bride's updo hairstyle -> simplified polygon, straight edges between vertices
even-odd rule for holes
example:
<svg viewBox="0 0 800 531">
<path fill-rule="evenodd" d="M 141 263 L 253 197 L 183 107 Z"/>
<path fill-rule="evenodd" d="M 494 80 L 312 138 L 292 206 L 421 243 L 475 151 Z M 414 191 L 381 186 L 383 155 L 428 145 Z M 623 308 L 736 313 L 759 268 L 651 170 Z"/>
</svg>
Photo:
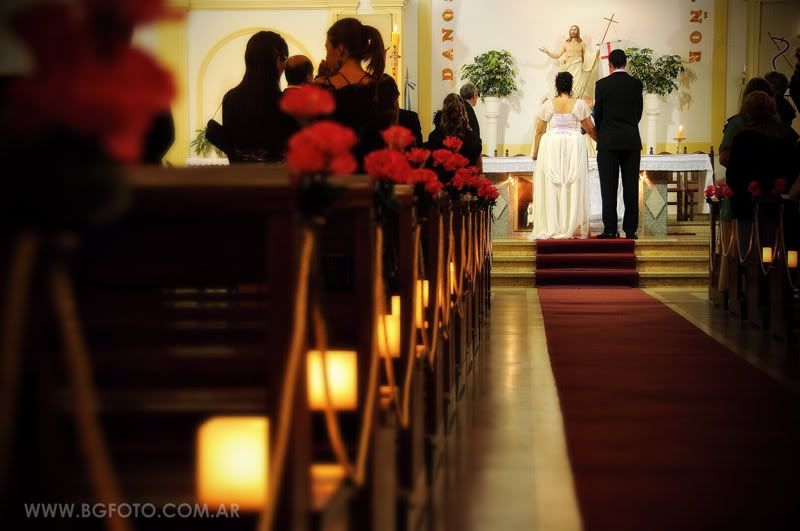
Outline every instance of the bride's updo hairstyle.
<svg viewBox="0 0 800 531">
<path fill-rule="evenodd" d="M 443 108 L 440 112 L 440 125 L 443 131 L 446 136 L 455 136 L 463 138 L 469 128 L 469 124 L 463 100 L 459 94 L 450 93 L 445 99 L 443 103 Z"/>
<path fill-rule="evenodd" d="M 561 72 L 556 75 L 555 81 L 555 85 L 556 91 L 558 95 L 565 94 L 570 96 L 572 92 L 573 82 L 573 76 L 568 72 Z"/>
</svg>

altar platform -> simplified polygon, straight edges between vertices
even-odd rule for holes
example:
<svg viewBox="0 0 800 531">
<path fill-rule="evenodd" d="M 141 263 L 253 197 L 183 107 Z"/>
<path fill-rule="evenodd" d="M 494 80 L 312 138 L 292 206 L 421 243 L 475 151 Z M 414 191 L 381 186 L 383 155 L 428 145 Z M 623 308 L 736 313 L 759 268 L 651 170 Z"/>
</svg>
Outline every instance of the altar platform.
<svg viewBox="0 0 800 531">
<path fill-rule="evenodd" d="M 708 214 L 708 206 L 703 199 L 703 189 L 714 182 L 714 171 L 712 161 L 708 154 L 698 154 L 642 156 L 640 168 L 640 225 L 639 235 L 664 238 L 669 234 L 668 220 L 677 213 L 675 207 L 670 208 L 670 203 L 679 200 L 671 190 L 676 188 L 678 182 L 690 175 L 695 183 L 693 210 L 696 214 L 695 219 L 702 219 L 701 214 Z M 493 238 L 513 238 L 530 232 L 532 227 L 528 207 L 532 201 L 532 179 L 537 163 L 528 156 L 509 157 L 483 157 L 483 171 L 494 182 L 501 194 L 494 211 L 495 224 L 493 230 Z M 600 191 L 599 174 L 595 157 L 589 157 L 590 221 L 592 233 L 602 232 L 602 201 Z M 620 227 L 624 208 L 622 197 L 622 187 L 620 182 L 617 205 Z"/>
</svg>

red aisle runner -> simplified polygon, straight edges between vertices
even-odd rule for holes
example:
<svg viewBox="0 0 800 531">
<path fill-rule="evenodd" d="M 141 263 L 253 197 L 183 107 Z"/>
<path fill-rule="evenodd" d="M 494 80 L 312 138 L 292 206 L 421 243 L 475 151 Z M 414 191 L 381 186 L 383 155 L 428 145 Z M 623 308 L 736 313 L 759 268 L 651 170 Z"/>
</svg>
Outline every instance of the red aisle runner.
<svg viewBox="0 0 800 531">
<path fill-rule="evenodd" d="M 563 415 L 568 446 L 584 528 L 588 531 L 720 530 L 775 531 L 800 530 L 800 398 L 751 366 L 658 301 L 637 289 L 613 288 L 541 288 L 539 293 L 546 329 L 548 348 Z"/>
</svg>

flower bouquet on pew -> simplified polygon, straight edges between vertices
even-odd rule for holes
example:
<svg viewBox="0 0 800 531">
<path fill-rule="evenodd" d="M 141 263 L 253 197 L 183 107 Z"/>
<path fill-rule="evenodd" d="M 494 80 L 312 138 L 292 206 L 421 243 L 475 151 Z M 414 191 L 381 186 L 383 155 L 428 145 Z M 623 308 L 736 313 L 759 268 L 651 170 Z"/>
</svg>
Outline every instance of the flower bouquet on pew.
<svg viewBox="0 0 800 531">
<path fill-rule="evenodd" d="M 704 192 L 706 202 L 710 204 L 715 201 L 718 201 L 720 206 L 720 220 L 728 220 L 733 219 L 732 201 L 729 199 L 735 195 L 733 190 L 724 182 L 720 182 L 713 185 L 708 185 Z"/>
<path fill-rule="evenodd" d="M 289 138 L 286 160 L 292 182 L 298 186 L 300 195 L 300 209 L 306 219 L 318 221 L 325 216 L 342 190 L 329 182 L 330 176 L 351 174 L 357 170 L 357 162 L 352 153 L 352 149 L 358 141 L 354 130 L 332 121 L 320 118 L 331 113 L 335 108 L 335 103 L 329 91 L 313 86 L 305 86 L 285 93 L 280 104 L 282 110 L 296 118 L 305 127 Z"/>
</svg>

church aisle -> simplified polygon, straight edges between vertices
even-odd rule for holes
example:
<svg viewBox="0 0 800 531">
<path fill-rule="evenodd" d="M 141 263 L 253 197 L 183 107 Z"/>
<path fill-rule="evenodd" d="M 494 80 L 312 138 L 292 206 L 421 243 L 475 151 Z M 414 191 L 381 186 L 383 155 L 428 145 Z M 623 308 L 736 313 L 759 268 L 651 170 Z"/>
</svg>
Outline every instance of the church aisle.
<svg viewBox="0 0 800 531">
<path fill-rule="evenodd" d="M 512 531 L 551 530 L 576 531 L 581 528 L 565 444 L 561 414 L 548 357 L 543 323 L 536 290 L 529 288 L 494 288 L 493 293 L 490 326 L 490 350 L 477 369 L 467 406 L 460 409 L 466 413 L 459 417 L 455 440 L 448 454 L 443 505 L 436 513 L 441 516 L 434 527 L 438 530 L 478 531 L 495 530 Z"/>
<path fill-rule="evenodd" d="M 654 298 L 637 289 L 577 288 L 544 288 L 539 290 L 547 336 L 548 348 L 559 395 L 574 478 L 585 530 L 768 529 L 772 531 L 798 529 L 800 514 L 800 400 L 797 395 L 743 361 L 737 355 Z"/>
</svg>

